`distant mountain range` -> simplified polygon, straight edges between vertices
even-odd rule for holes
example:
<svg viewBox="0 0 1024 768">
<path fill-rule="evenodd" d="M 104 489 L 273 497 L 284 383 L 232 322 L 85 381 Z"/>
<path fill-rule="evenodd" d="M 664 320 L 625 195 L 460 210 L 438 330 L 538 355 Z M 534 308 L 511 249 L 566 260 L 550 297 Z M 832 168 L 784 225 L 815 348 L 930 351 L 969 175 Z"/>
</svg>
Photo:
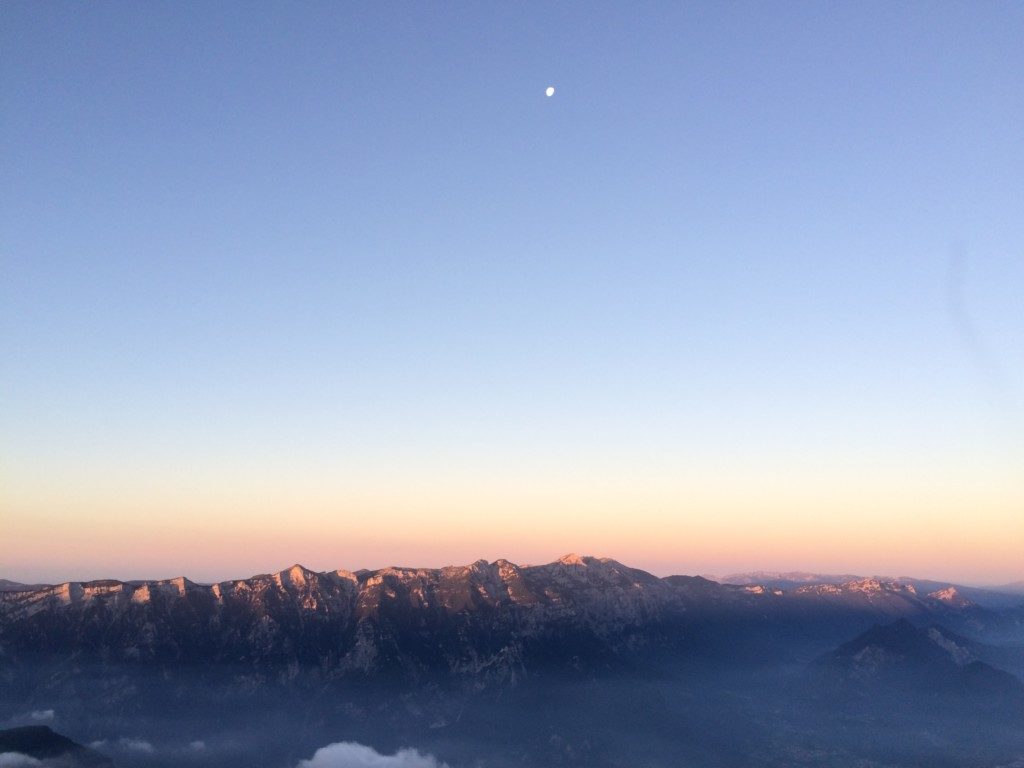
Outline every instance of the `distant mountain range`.
<svg viewBox="0 0 1024 768">
<path fill-rule="evenodd" d="M 96 581 L 20 587 L 8 583 L 0 593 L 0 723 L 12 723 L 29 711 L 53 709 L 72 739 L 115 745 L 142 732 L 169 751 L 116 756 L 119 767 L 183 765 L 181 739 L 211 745 L 187 756 L 189 765 L 280 768 L 332 740 L 354 740 L 391 750 L 410 745 L 430 747 L 452 765 L 520 766 L 853 765 L 856 755 L 887 765 L 986 766 L 1024 754 L 1024 736 L 1013 728 L 1024 661 L 1024 596 L 984 601 L 957 585 L 904 579 L 817 579 L 803 573 L 723 584 L 698 576 L 658 577 L 607 558 L 568 555 L 552 563 L 528 566 L 502 560 L 436 569 L 408 568 L 316 572 L 298 565 L 270 574 L 200 585 L 183 577 L 156 581 Z M 873 700 L 897 702 L 894 683 L 907 683 L 907 728 L 918 736 L 877 740 L 882 747 L 869 749 L 861 742 Z M 935 748 L 935 739 L 951 739 L 948 749 Z M 829 717 L 850 720 L 837 731 Z M 235 744 L 262 745 L 243 754 Z M 978 738 L 993 746 L 979 752 Z"/>
<path fill-rule="evenodd" d="M 844 575 L 816 573 L 799 571 L 780 572 L 774 571 L 753 571 L 749 572 L 729 574 L 721 578 L 716 578 L 720 583 L 745 585 L 752 584 L 759 584 L 791 587 L 804 584 L 839 584 L 861 579 L 866 577 L 861 575 L 849 574 Z"/>
<path fill-rule="evenodd" d="M 297 564 L 279 572 L 206 585 L 183 578 L 132 582 L 109 580 L 5 588 L 0 594 L 0 648 L 6 661 L 43 654 L 145 663 L 189 658 L 195 663 L 234 663 L 264 667 L 286 664 L 314 664 L 331 678 L 389 672 L 417 676 L 436 671 L 498 679 L 523 674 L 551 656 L 543 639 L 570 633 L 586 639 L 582 647 L 605 663 L 628 656 L 623 649 L 699 642 L 701 632 L 714 635 L 722 621 L 759 624 L 767 639 L 781 625 L 805 624 L 812 636 L 832 640 L 879 619 L 906 618 L 920 622 L 940 621 L 951 627 L 970 627 L 993 638 L 1012 636 L 1020 628 L 1024 613 L 998 612 L 972 599 L 978 591 L 935 582 L 878 579 L 820 580 L 809 574 L 780 574 L 783 578 L 720 584 L 700 577 L 658 577 L 607 558 L 568 555 L 546 565 L 524 566 L 503 560 L 436 569 L 388 568 L 379 570 L 314 572 Z M 1024 606 L 1024 598 L 1001 596 L 1014 606 Z M 680 638 L 675 627 L 700 627 Z M 439 646 L 421 641 L 432 634 L 444 642 Z"/>
<path fill-rule="evenodd" d="M 1024 582 L 990 587 L 965 586 L 956 583 L 907 577 L 873 576 L 874 580 L 910 585 L 923 594 L 939 592 L 953 588 L 960 598 L 985 606 L 1002 607 L 1016 605 L 1020 603 L 1020 595 L 1024 594 Z M 720 583 L 743 585 L 759 584 L 770 587 L 791 590 L 802 586 L 816 584 L 831 584 L 840 585 L 869 578 L 861 575 L 845 574 L 829 574 L 795 571 L 787 572 L 753 571 L 730 574 L 719 579 Z"/>
</svg>

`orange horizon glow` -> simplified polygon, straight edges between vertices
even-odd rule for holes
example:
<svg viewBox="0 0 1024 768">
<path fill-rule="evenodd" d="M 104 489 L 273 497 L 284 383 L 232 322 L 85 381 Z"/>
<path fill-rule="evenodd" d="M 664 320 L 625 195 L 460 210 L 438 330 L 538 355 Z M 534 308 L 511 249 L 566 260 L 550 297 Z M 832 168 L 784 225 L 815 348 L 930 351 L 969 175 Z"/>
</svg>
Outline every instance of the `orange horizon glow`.
<svg viewBox="0 0 1024 768">
<path fill-rule="evenodd" d="M 572 477 L 534 474 L 529 485 L 506 477 L 471 478 L 451 472 L 389 485 L 377 476 L 332 483 L 243 482 L 199 484 L 187 490 L 141 482 L 117 495 L 97 484 L 54 486 L 45 494 L 34 488 L 3 487 L 4 543 L 0 547 L 0 577 L 20 581 L 162 578 L 184 575 L 197 581 L 218 581 L 277 570 L 298 562 L 317 571 L 394 566 L 433 567 L 504 558 L 521 563 L 548 563 L 569 552 L 606 556 L 657 574 L 715 574 L 760 570 L 910 576 L 975 584 L 1009 583 L 1024 577 L 1019 558 L 1024 534 L 1024 491 L 1004 473 L 872 473 L 853 478 L 822 470 L 808 482 L 773 471 L 748 472 L 730 486 L 726 475 L 709 470 L 688 473 L 640 472 Z M 320 487 L 320 494 L 299 490 Z"/>
</svg>

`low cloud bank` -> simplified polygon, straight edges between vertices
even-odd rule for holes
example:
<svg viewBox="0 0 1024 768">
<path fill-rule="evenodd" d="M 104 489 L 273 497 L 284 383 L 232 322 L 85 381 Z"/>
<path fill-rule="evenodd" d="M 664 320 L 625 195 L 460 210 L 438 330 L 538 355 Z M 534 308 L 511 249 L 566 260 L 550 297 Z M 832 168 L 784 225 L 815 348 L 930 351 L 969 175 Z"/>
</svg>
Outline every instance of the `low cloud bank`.
<svg viewBox="0 0 1024 768">
<path fill-rule="evenodd" d="M 78 768 L 82 765 L 72 757 L 66 755 L 55 757 L 40 759 L 19 752 L 2 752 L 0 756 L 0 768 Z"/>
<path fill-rule="evenodd" d="M 26 768 L 42 766 L 42 762 L 32 757 L 20 753 L 10 752 L 0 753 L 0 768 Z"/>
<path fill-rule="evenodd" d="M 152 754 L 156 751 L 151 743 L 141 738 L 129 737 L 122 737 L 116 740 L 108 740 L 106 739 L 90 742 L 89 747 L 100 750 L 113 750 L 136 753 L 148 754 Z"/>
<path fill-rule="evenodd" d="M 0 730 L 11 727 L 18 727 L 28 725 L 37 725 L 42 723 L 51 724 L 56 720 L 56 711 L 51 708 L 27 711 L 14 716 L 5 721 L 0 721 Z M 17 754 L 22 753 L 5 752 L 4 755 Z M 0 768 L 4 768 L 2 763 Z"/>
<path fill-rule="evenodd" d="M 447 764 L 440 762 L 430 755 L 424 755 L 413 749 L 402 749 L 393 755 L 384 755 L 370 747 L 353 742 L 339 742 L 318 749 L 312 758 L 300 762 L 296 768 L 448 768 Z"/>
</svg>

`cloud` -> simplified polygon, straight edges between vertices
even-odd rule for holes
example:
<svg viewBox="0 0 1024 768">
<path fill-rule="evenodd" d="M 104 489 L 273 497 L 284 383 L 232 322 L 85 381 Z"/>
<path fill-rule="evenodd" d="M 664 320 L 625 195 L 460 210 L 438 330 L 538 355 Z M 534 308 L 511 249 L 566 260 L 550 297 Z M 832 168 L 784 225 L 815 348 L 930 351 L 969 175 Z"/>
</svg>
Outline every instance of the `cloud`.
<svg viewBox="0 0 1024 768">
<path fill-rule="evenodd" d="M 47 758 L 41 760 L 23 753 L 13 752 L 2 752 L 0 756 L 0 768 L 75 768 L 81 764 L 72 757 L 65 755 Z"/>
<path fill-rule="evenodd" d="M 35 725 L 41 723 L 50 723 L 54 721 L 56 717 L 56 713 L 55 709 L 49 708 L 23 712 L 6 720 L 0 720 L 0 730 L 10 727 L 16 727 L 28 725 Z M 3 754 L 17 754 L 4 752 Z"/>
<path fill-rule="evenodd" d="M 24 754 L 12 752 L 0 753 L 0 768 L 27 768 L 44 765 L 41 761 Z"/>
<path fill-rule="evenodd" d="M 153 745 L 144 739 L 131 737 L 122 737 L 113 742 L 106 739 L 90 742 L 89 747 L 95 749 L 109 749 L 140 754 L 152 754 L 156 751 Z"/>
<path fill-rule="evenodd" d="M 312 758 L 300 762 L 296 768 L 448 768 L 447 764 L 437 761 L 433 756 L 420 754 L 416 749 L 401 749 L 394 755 L 383 755 L 370 747 L 352 742 L 339 742 L 318 749 Z"/>
<path fill-rule="evenodd" d="M 204 751 L 206 747 L 205 742 L 201 740 L 197 740 L 190 742 L 190 749 L 197 751 Z"/>
<path fill-rule="evenodd" d="M 144 739 L 123 737 L 117 743 L 118 748 L 125 751 L 140 753 L 151 754 L 155 751 L 153 745 Z"/>
</svg>

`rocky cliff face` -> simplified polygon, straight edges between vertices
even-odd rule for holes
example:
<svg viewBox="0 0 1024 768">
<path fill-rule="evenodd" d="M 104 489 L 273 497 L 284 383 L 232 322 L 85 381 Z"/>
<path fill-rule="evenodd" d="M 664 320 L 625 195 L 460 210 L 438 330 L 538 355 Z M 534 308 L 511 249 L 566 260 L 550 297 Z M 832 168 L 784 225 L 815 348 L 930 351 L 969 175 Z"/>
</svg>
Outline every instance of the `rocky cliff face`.
<svg viewBox="0 0 1024 768">
<path fill-rule="evenodd" d="M 546 654 L 540 643 L 573 637 L 577 654 L 614 655 L 616 648 L 633 643 L 683 606 L 670 583 L 607 559 L 568 556 L 552 564 L 529 567 L 502 560 L 440 569 L 388 568 L 376 571 L 318 573 L 297 565 L 277 573 L 208 585 L 196 584 L 184 578 L 140 583 L 109 581 L 64 584 L 2 593 L 0 600 L 0 660 L 9 665 L 51 656 L 111 662 L 231 663 L 285 674 L 296 666 L 319 668 L 328 677 L 393 671 L 414 676 L 437 670 L 472 675 L 515 676 L 531 653 Z"/>
<path fill-rule="evenodd" d="M 474 679 L 475 684 L 511 679 L 544 666 L 611 667 L 643 648 L 669 651 L 687 644 L 707 648 L 762 626 L 763 633 L 782 622 L 830 623 L 843 616 L 843 633 L 854 623 L 899 617 L 922 618 L 968 610 L 969 606 L 934 595 L 921 597 L 911 585 L 868 579 L 839 584 L 804 585 L 790 591 L 755 584 L 723 585 L 698 577 L 658 577 L 609 559 L 569 555 L 546 565 L 524 566 L 502 560 L 436 569 L 388 568 L 376 571 L 313 571 L 297 565 L 279 572 L 213 584 L 197 584 L 185 578 L 143 582 L 99 581 L 8 589 L 0 593 L 0 668 L 46 660 L 139 664 L 232 665 L 281 680 L 311 669 L 322 680 L 383 674 L 422 678 L 436 672 Z"/>
</svg>

